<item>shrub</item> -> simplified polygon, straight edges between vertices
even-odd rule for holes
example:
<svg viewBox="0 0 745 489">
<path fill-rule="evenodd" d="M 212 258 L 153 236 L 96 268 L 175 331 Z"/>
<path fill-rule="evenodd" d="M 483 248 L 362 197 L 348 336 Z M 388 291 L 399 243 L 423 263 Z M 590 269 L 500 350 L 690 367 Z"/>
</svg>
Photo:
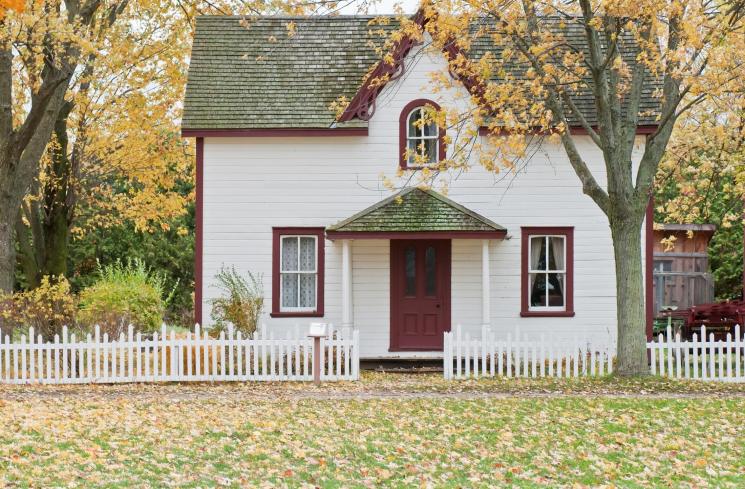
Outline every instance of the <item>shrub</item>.
<svg viewBox="0 0 745 489">
<path fill-rule="evenodd" d="M 235 329 L 247 335 L 252 335 L 256 330 L 264 305 L 264 292 L 261 274 L 256 276 L 248 271 L 248 281 L 239 274 L 234 267 L 228 268 L 223 266 L 215 276 L 216 283 L 214 286 L 222 291 L 222 296 L 211 300 L 212 309 L 211 316 L 214 323 L 214 329 L 218 332 L 226 329 L 228 324 L 233 324 Z"/>
<path fill-rule="evenodd" d="M 153 272 L 142 260 L 129 260 L 125 266 L 120 261 L 103 267 L 99 266 L 99 277 L 95 283 L 81 292 L 80 301 L 79 321 L 86 326 L 100 325 L 101 331 L 117 337 L 130 323 L 139 331 L 146 333 L 156 331 L 162 322 L 165 309 L 172 296 L 174 288 L 167 296 L 164 276 Z"/>
<path fill-rule="evenodd" d="M 39 286 L 32 290 L 10 294 L 0 294 L 0 324 L 5 334 L 12 334 L 14 330 L 20 330 L 25 332 L 27 328 L 33 327 L 36 334 L 41 334 L 45 341 L 52 340 L 55 334 L 59 334 L 64 325 L 74 327 L 76 309 L 75 298 L 71 292 L 70 285 L 64 276 L 56 277 L 43 276 Z"/>
</svg>

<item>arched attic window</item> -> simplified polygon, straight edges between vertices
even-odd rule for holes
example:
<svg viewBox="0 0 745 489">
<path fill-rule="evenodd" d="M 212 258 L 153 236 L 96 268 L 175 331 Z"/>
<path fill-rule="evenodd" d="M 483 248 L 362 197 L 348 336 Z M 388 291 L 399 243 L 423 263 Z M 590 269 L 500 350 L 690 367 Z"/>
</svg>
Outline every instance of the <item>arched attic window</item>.
<svg viewBox="0 0 745 489">
<path fill-rule="evenodd" d="M 445 158 L 446 150 L 444 141 L 445 131 L 429 116 L 430 110 L 441 110 L 440 106 L 431 100 L 423 99 L 412 100 L 401 111 L 399 132 L 400 140 L 400 166 L 405 169 L 414 169 L 436 164 Z"/>
</svg>

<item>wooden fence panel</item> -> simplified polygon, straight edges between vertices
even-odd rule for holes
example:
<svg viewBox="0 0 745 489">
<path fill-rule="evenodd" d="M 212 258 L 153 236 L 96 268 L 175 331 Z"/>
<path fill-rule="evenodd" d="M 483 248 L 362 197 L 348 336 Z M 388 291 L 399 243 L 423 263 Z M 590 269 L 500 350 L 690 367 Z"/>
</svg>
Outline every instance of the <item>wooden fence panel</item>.
<svg viewBox="0 0 745 489">
<path fill-rule="evenodd" d="M 453 379 L 504 376 L 509 378 L 514 377 L 530 378 L 543 377 L 556 377 L 575 378 L 584 376 L 601 375 L 612 372 L 614 356 L 606 345 L 595 350 L 589 343 L 578 338 L 560 340 L 552 336 L 546 341 L 546 335 L 541 335 L 538 339 L 532 338 L 518 330 L 508 333 L 505 338 L 498 339 L 495 333 L 487 327 L 482 329 L 481 338 L 473 338 L 458 325 L 453 331 L 444 334 L 443 365 L 445 379 Z"/>
<path fill-rule="evenodd" d="M 44 342 L 41 336 L 35 336 L 32 328 L 15 343 L 9 335 L 0 335 L 0 383 L 19 384 L 38 383 L 47 384 L 148 382 L 231 381 L 309 381 L 313 379 L 312 363 L 314 343 L 297 328 L 278 340 L 263 327 L 251 337 L 245 337 L 231 327 L 215 338 L 197 324 L 193 332 L 179 334 L 165 327 L 149 336 L 134 331 L 132 327 L 112 341 L 96 327 L 93 333 L 80 340 L 66 328 L 50 342 Z M 330 337 L 321 339 L 322 379 L 328 381 L 359 380 L 359 334 L 357 330 L 333 330 Z"/>
<path fill-rule="evenodd" d="M 472 339 L 469 333 L 464 334 L 459 324 L 453 331 L 445 333 L 443 366 L 445 379 L 476 378 L 480 376 L 531 377 L 552 377 L 575 378 L 589 376 L 601 376 L 613 373 L 615 358 L 615 346 L 611 340 L 599 346 L 592 346 L 589 341 L 576 337 L 570 340 L 551 337 L 546 345 L 545 334 L 538 339 L 531 338 L 517 330 L 500 340 L 490 329 L 483 329 L 480 339 Z M 713 334 L 706 335 L 706 328 L 702 327 L 700 337 L 695 333 L 691 340 L 682 340 L 679 334 L 674 335 L 669 327 L 666 335 L 659 334 L 656 340 L 647 343 L 651 374 L 678 379 L 695 379 L 730 382 L 745 382 L 745 339 L 738 324 L 733 337 L 730 333 L 724 340 L 715 340 Z"/>
</svg>

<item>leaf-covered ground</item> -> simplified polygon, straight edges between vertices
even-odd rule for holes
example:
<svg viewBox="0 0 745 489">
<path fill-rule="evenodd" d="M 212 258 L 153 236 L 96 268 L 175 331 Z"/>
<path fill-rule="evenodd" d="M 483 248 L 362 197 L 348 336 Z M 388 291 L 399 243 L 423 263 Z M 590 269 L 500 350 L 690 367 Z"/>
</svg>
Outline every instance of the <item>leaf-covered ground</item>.
<svg viewBox="0 0 745 489">
<path fill-rule="evenodd" d="M 501 486 L 745 487 L 745 390 L 734 385 L 674 383 L 656 380 L 534 381 L 498 380 L 440 383 L 438 376 L 367 374 L 362 382 L 324 385 L 318 388 L 305 384 L 249 384 L 136 386 L 0 387 L 0 487 L 144 487 L 281 486 L 298 487 L 401 486 L 450 487 Z"/>
</svg>

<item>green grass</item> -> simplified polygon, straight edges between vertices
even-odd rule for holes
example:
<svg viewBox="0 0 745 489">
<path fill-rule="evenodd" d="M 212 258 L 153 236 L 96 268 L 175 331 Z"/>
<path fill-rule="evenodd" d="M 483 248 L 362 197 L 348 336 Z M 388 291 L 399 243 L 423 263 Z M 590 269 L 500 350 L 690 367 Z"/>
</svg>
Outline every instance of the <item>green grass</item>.
<svg viewBox="0 0 745 489">
<path fill-rule="evenodd" d="M 318 393 L 399 386 L 398 391 L 417 392 L 412 386 L 425 384 L 429 377 L 371 375 L 362 383 L 314 388 L 307 385 L 150 387 L 98 388 L 87 397 L 82 387 L 47 396 L 43 387 L 31 390 L 34 397 L 0 401 L 0 486 L 23 487 L 75 486 L 82 487 L 213 487 L 267 486 L 374 487 L 484 487 L 498 485 L 537 487 L 613 485 L 623 487 L 745 487 L 745 396 L 724 394 L 693 398 L 595 397 L 588 395 L 480 399 L 426 398 L 319 400 L 287 396 L 302 390 Z M 630 382 L 607 379 L 592 385 L 563 381 L 564 390 L 603 393 Z M 479 391 L 501 386 L 494 381 L 448 384 Z M 199 398 L 176 398 L 173 393 L 202 392 Z M 276 393 L 276 399 L 260 399 L 253 392 Z M 548 385 L 548 390 L 559 388 L 559 382 Z M 640 380 L 646 387 L 655 380 Z"/>
</svg>

